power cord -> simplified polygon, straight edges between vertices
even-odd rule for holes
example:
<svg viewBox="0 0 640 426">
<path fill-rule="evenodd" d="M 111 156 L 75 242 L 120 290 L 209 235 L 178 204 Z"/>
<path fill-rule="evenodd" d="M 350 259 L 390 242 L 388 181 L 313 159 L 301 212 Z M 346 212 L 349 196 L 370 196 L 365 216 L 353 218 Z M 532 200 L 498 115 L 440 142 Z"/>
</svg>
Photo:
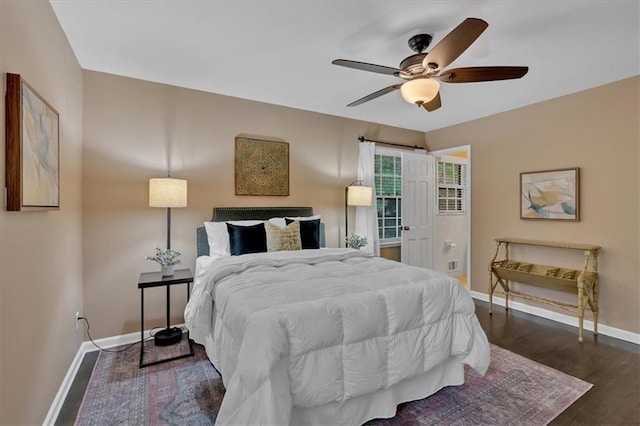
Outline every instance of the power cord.
<svg viewBox="0 0 640 426">
<path fill-rule="evenodd" d="M 96 343 L 92 338 L 90 332 L 90 324 L 87 318 L 79 315 L 78 320 L 85 320 L 87 327 L 86 332 L 92 344 L 100 350 L 106 352 L 116 353 L 123 352 L 129 349 L 134 346 L 139 344 L 154 337 L 156 335 L 152 332 L 155 330 L 165 328 L 163 327 L 155 327 L 150 330 L 150 336 L 148 337 L 130 344 L 124 348 L 119 350 L 115 350 L 103 348 Z"/>
</svg>

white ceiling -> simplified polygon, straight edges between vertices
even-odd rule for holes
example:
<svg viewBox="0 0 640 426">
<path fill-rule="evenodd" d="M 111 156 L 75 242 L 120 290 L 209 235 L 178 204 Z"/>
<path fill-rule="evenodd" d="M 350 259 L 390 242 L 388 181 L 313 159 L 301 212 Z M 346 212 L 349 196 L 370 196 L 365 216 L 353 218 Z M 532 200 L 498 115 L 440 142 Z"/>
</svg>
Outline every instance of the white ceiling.
<svg viewBox="0 0 640 426">
<path fill-rule="evenodd" d="M 520 0 L 478 1 L 301 1 L 249 1 L 49 0 L 83 68 L 274 104 L 423 131 L 428 131 L 571 93 L 640 74 L 640 4 L 637 0 L 617 1 L 524 1 Z M 421 32 L 434 35 L 431 47 L 467 17 L 477 17 L 489 22 L 489 27 L 472 46 L 448 67 L 495 65 L 529 66 L 529 73 L 519 80 L 462 84 L 441 84 L 442 109 L 429 113 L 403 101 L 398 91 L 359 106 L 347 108 L 347 104 L 381 88 L 402 81 L 394 77 L 335 66 L 330 61 L 340 58 L 397 67 L 402 59 L 414 53 L 407 46 L 408 38 Z"/>
</svg>

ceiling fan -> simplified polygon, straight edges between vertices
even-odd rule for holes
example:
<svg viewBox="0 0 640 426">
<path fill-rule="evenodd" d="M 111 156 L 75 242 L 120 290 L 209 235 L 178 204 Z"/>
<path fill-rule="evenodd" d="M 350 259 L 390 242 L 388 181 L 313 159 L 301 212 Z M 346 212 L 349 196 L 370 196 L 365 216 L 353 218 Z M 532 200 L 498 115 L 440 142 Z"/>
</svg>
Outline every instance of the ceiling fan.
<svg viewBox="0 0 640 426">
<path fill-rule="evenodd" d="M 476 18 L 467 18 L 447 35 L 432 49 L 428 52 L 423 52 L 430 44 L 432 36 L 428 34 L 419 34 L 410 38 L 408 42 L 410 48 L 417 53 L 404 59 L 397 68 L 343 59 L 334 60 L 331 64 L 372 72 L 395 76 L 407 80 L 403 83 L 395 84 L 372 93 L 347 105 L 349 107 L 359 105 L 399 89 L 403 98 L 408 102 L 415 104 L 429 111 L 433 111 L 441 107 L 441 100 L 439 92 L 439 82 L 454 83 L 461 83 L 516 79 L 523 77 L 528 71 L 528 67 L 516 66 L 489 66 L 456 68 L 442 71 L 447 66 L 462 54 L 482 33 L 489 26 L 484 20 Z"/>
</svg>

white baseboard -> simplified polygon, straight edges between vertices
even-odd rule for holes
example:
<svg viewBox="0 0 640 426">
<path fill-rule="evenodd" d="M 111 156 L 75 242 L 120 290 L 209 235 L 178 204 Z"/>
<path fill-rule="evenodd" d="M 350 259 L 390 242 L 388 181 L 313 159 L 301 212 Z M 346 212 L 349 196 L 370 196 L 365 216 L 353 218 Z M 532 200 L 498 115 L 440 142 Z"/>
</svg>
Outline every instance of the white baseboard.
<svg viewBox="0 0 640 426">
<path fill-rule="evenodd" d="M 509 300 L 509 308 L 575 327 L 578 328 L 578 317 L 556 312 L 539 307 L 525 304 L 517 301 Z M 599 323 L 598 326 L 598 333 L 636 344 L 640 344 L 640 334 L 609 326 Z M 488 294 L 475 291 L 470 292 L 473 298 L 487 302 L 489 301 Z M 505 306 L 505 299 L 494 295 L 493 300 L 493 304 L 501 306 Z M 593 321 L 585 319 L 583 328 L 586 330 L 593 331 Z"/>
<path fill-rule="evenodd" d="M 84 341 L 80 346 L 64 378 L 52 403 L 43 423 L 44 426 L 54 425 L 81 364 L 86 353 L 99 350 L 91 341 Z M 127 334 L 103 338 L 94 340 L 95 343 L 101 347 L 107 349 L 122 345 L 134 343 L 140 341 L 140 332 L 136 332 Z M 151 330 L 145 330 L 144 334 L 145 338 L 150 336 Z M 174 327 L 184 327 L 184 324 L 178 324 Z"/>
</svg>

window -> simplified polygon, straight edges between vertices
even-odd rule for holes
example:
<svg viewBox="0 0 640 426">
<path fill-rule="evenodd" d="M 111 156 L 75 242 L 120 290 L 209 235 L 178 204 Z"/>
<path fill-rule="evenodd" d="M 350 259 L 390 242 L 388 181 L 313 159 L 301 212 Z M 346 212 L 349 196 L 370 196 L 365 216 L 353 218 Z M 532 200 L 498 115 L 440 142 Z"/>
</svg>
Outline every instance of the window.
<svg viewBox="0 0 640 426">
<path fill-rule="evenodd" d="M 379 236 L 381 244 L 386 244 L 399 242 L 401 236 L 402 214 L 401 208 L 402 194 L 402 153 L 390 150 L 378 150 L 375 155 L 374 172 Z"/>
<path fill-rule="evenodd" d="M 443 156 L 438 158 L 437 168 L 438 172 L 438 214 L 448 214 L 465 213 L 467 209 L 466 202 L 466 192 L 467 170 L 466 159 L 454 157 Z"/>
</svg>

